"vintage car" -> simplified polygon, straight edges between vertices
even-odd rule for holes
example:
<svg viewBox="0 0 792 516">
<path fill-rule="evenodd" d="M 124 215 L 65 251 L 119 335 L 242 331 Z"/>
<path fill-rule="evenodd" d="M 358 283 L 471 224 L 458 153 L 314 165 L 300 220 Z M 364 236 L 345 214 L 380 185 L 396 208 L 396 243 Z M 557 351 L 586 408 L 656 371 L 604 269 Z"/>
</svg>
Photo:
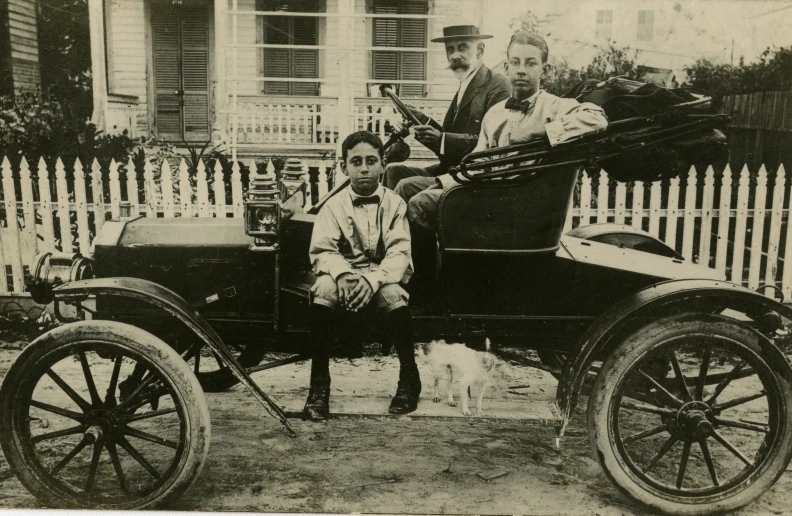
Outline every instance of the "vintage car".
<svg viewBox="0 0 792 516">
<path fill-rule="evenodd" d="M 440 206 L 433 294 L 412 296 L 417 338 L 488 336 L 494 342 L 537 349 L 539 359 L 527 363 L 551 371 L 559 380 L 552 418 L 562 437 L 581 394 L 588 394 L 588 432 L 593 453 L 610 479 L 626 495 L 650 508 L 678 514 L 708 514 L 734 510 L 753 502 L 782 476 L 792 456 L 792 368 L 772 339 L 792 310 L 767 296 L 725 281 L 719 272 L 687 261 L 650 234 L 620 225 L 601 224 L 561 234 L 580 166 L 663 144 L 692 128 L 709 127 L 718 120 L 676 112 L 672 118 L 644 117 L 641 128 L 658 122 L 657 130 L 623 134 L 637 122 L 612 123 L 608 132 L 564 150 L 526 144 L 468 156 L 454 172 L 461 184 L 444 192 Z M 222 391 L 239 381 L 294 436 L 288 419 L 299 415 L 283 407 L 250 378 L 255 372 L 303 360 L 308 324 L 308 290 L 315 279 L 306 256 L 314 219 L 322 204 L 346 186 L 342 183 L 306 213 L 304 185 L 291 192 L 271 176 L 254 179 L 243 219 L 149 218 L 107 222 L 96 239 L 93 257 L 46 253 L 37 260 L 30 289 L 39 302 L 53 301 L 63 324 L 35 340 L 18 356 L 0 388 L 0 441 L 5 457 L 22 483 L 48 506 L 139 510 L 179 496 L 194 482 L 209 451 L 210 423 L 204 391 Z M 290 352 L 287 357 L 260 364 L 267 350 Z M 66 366 L 80 363 L 83 379 Z M 412 112 L 403 108 L 408 127 Z M 386 417 L 387 400 L 378 416 Z"/>
</svg>

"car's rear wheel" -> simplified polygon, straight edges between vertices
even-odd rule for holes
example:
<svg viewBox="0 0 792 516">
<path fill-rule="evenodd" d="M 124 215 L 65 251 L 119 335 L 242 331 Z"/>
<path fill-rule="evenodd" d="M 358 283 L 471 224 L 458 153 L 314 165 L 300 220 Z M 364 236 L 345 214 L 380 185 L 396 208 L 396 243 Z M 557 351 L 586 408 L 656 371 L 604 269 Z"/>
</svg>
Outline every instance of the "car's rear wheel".
<svg viewBox="0 0 792 516">
<path fill-rule="evenodd" d="M 182 354 L 197 378 L 204 392 L 224 392 L 239 383 L 239 379 L 233 374 L 231 370 L 215 352 L 202 342 L 196 342 L 189 347 Z M 256 366 L 262 361 L 267 349 L 260 341 L 247 340 L 239 342 L 235 341 L 227 343 L 228 348 L 243 368 L 248 368 Z"/>
<path fill-rule="evenodd" d="M 85 321 L 59 327 L 45 334 L 28 346 L 10 368 L 0 389 L 0 445 L 9 464 L 25 487 L 46 505 L 58 507 L 100 509 L 144 509 L 179 496 L 190 487 L 197 477 L 207 456 L 210 439 L 210 420 L 205 398 L 197 380 L 187 365 L 175 351 L 155 336 L 138 328 L 113 321 Z M 137 370 L 143 370 L 142 380 L 126 391 L 121 384 Z"/>
<path fill-rule="evenodd" d="M 792 384 L 773 370 L 762 354 L 759 342 L 762 336 L 732 319 L 718 315 L 688 314 L 658 320 L 641 328 L 626 339 L 604 362 L 589 400 L 588 419 L 590 443 L 608 477 L 619 489 L 638 502 L 664 512 L 698 515 L 731 511 L 749 504 L 769 489 L 784 472 L 792 454 Z"/>
</svg>

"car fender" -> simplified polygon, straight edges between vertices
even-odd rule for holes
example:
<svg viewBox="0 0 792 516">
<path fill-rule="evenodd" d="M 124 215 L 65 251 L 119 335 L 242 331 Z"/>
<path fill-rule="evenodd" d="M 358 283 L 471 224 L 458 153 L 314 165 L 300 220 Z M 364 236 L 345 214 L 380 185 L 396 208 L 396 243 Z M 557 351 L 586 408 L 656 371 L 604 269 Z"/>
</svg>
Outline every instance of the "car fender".
<svg viewBox="0 0 792 516">
<path fill-rule="evenodd" d="M 118 296 L 146 302 L 165 311 L 187 326 L 195 335 L 220 357 L 222 361 L 273 417 L 285 421 L 285 416 L 280 408 L 249 376 L 235 358 L 219 336 L 198 311 L 180 296 L 174 292 L 156 283 L 138 278 L 125 278 L 101 278 L 76 281 L 64 284 L 54 288 L 53 293 L 56 301 L 79 301 L 91 295 L 108 296 Z"/>
<path fill-rule="evenodd" d="M 792 319 L 792 308 L 751 290 L 728 282 L 708 279 L 686 280 L 682 279 L 658 283 L 635 293 L 614 305 L 597 319 L 581 338 L 563 369 L 556 393 L 556 401 L 561 417 L 557 430 L 561 436 L 572 415 L 590 366 L 597 356 L 626 332 L 631 330 L 642 320 L 648 322 L 664 315 L 686 311 L 700 311 L 708 306 L 729 309 L 755 317 L 773 310 L 787 319 Z M 761 338 L 760 345 L 767 360 L 776 372 L 792 381 L 792 367 L 778 348 L 766 337 L 757 331 Z"/>
</svg>

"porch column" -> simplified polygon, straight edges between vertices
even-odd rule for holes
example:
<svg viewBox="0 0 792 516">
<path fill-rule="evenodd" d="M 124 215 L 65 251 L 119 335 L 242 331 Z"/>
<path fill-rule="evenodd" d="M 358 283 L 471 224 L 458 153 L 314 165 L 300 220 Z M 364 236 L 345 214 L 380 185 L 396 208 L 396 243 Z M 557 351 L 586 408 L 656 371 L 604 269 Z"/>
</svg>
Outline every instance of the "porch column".
<svg viewBox="0 0 792 516">
<path fill-rule="evenodd" d="M 213 85 L 214 83 L 214 108 L 212 134 L 212 140 L 217 142 L 221 141 L 228 130 L 229 116 L 226 114 L 228 110 L 228 96 L 225 78 L 228 59 L 227 48 L 227 33 L 228 23 L 227 0 L 214 0 L 214 42 L 215 52 Z"/>
<path fill-rule="evenodd" d="M 340 147 L 344 138 L 352 132 L 353 126 L 354 96 L 355 86 L 354 82 L 354 34 L 355 24 L 353 16 L 354 12 L 354 0 L 339 0 L 338 4 L 339 14 L 338 20 L 339 24 L 339 74 L 338 105 L 340 114 L 338 127 L 339 133 L 339 140 L 337 146 L 340 154 Z"/>
<path fill-rule="evenodd" d="M 105 64 L 106 51 L 105 46 L 104 13 L 103 0 L 88 0 L 89 20 L 91 55 L 92 77 L 93 103 L 92 123 L 101 131 L 106 130 L 107 88 L 107 76 Z"/>
</svg>

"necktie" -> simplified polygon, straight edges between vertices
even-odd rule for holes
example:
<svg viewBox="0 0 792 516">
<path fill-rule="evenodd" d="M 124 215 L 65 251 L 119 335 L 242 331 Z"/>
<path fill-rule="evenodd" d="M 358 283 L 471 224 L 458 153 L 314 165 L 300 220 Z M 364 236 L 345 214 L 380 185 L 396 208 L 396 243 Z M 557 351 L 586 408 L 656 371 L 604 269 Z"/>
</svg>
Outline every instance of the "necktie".
<svg viewBox="0 0 792 516">
<path fill-rule="evenodd" d="M 525 114 L 531 108 L 532 102 L 528 99 L 520 101 L 512 97 L 506 100 L 505 108 L 509 110 L 518 110 Z"/>
<path fill-rule="evenodd" d="M 360 197 L 354 198 L 352 202 L 355 207 L 368 204 L 380 204 L 380 197 L 377 195 L 366 197 Z"/>
</svg>

